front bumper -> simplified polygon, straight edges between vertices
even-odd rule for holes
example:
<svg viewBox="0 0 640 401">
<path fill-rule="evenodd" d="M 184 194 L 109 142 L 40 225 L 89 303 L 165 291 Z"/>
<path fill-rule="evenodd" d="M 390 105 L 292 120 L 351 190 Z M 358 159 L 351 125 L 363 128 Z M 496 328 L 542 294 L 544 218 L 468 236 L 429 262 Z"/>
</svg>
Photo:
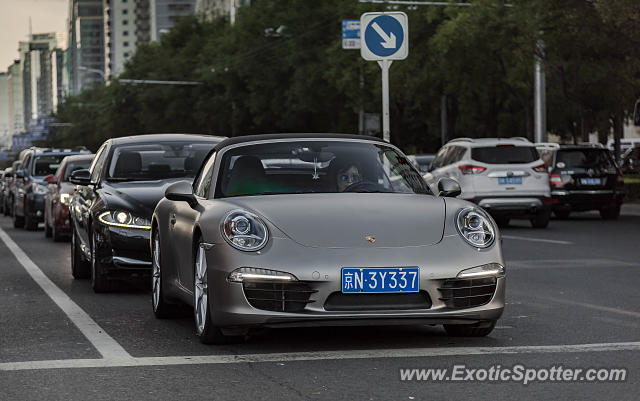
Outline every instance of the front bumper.
<svg viewBox="0 0 640 401">
<path fill-rule="evenodd" d="M 542 213 L 548 213 L 551 209 L 552 198 L 547 197 L 477 197 L 470 200 L 478 205 L 494 216 L 509 218 L 530 218 Z"/>
<path fill-rule="evenodd" d="M 584 211 L 601 209 L 603 207 L 608 207 L 622 204 L 624 199 L 624 189 L 619 189 L 613 190 L 609 189 L 597 190 L 576 190 L 554 189 L 551 193 L 554 200 L 554 210 Z"/>
<path fill-rule="evenodd" d="M 353 325 L 422 324 L 486 324 L 499 318 L 503 312 L 506 282 L 504 277 L 497 278 L 494 292 L 486 304 L 474 307 L 453 309 L 447 306 L 439 289 L 445 280 L 456 277 L 459 271 L 482 264 L 495 262 L 504 265 L 504 261 L 497 245 L 492 250 L 478 251 L 468 245 L 457 235 L 444 238 L 439 244 L 426 247 L 409 247 L 397 249 L 373 248 L 360 250 L 315 248 L 299 246 L 286 247 L 293 242 L 286 239 L 272 239 L 274 248 L 289 248 L 287 253 L 284 249 L 269 249 L 261 256 L 254 253 L 241 253 L 230 250 L 229 254 L 222 250 L 223 244 L 214 246 L 207 254 L 209 282 L 214 296 L 210 297 L 210 307 L 216 324 L 226 328 L 235 327 L 243 328 L 255 326 L 282 327 Z M 331 295 L 341 292 L 341 268 L 352 266 L 380 267 L 385 266 L 420 266 L 420 290 L 427 293 L 432 304 L 422 309 L 411 308 L 352 310 L 327 310 L 327 301 Z M 230 272 L 239 267 L 258 267 L 291 273 L 314 291 L 309 298 L 310 302 L 303 309 L 296 312 L 285 312 L 255 308 L 248 299 L 242 283 L 229 282 L 227 278 Z M 279 256 L 273 258 L 264 256 L 272 253 Z"/>
<path fill-rule="evenodd" d="M 96 237 L 96 256 L 98 261 L 102 264 L 108 275 L 148 275 L 151 271 L 151 257 L 149 248 L 150 236 L 150 230 L 123 228 L 104 225 L 105 224 L 94 224 L 94 230 Z"/>
</svg>

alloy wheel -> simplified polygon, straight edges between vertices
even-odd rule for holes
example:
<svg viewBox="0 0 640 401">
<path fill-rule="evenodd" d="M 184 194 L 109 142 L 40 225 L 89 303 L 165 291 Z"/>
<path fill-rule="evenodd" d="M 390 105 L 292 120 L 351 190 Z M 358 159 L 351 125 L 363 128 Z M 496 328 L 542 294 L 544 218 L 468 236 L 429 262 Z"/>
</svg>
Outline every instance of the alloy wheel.
<svg viewBox="0 0 640 401">
<path fill-rule="evenodd" d="M 194 306 L 196 326 L 198 334 L 202 334 L 204 332 L 207 318 L 208 300 L 208 288 L 207 265 L 204 249 L 198 245 L 195 261 L 194 288 L 195 305 Z"/>
<path fill-rule="evenodd" d="M 157 311 L 160 300 L 161 288 L 161 277 L 160 254 L 160 248 L 159 239 L 156 233 L 153 240 L 152 259 L 152 297 L 153 307 L 154 311 Z"/>
</svg>

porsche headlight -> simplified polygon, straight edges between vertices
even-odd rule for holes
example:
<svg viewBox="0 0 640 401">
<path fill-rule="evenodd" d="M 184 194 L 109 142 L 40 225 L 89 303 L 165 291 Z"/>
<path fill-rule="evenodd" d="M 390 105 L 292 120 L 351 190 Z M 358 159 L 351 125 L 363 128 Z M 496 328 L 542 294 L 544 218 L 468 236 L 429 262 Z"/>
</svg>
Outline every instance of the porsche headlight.
<svg viewBox="0 0 640 401">
<path fill-rule="evenodd" d="M 482 209 L 473 207 L 468 207 L 459 212 L 456 219 L 456 226 L 459 233 L 466 242 L 475 247 L 480 248 L 486 248 L 494 243 L 496 235 L 496 229 L 491 218 Z"/>
<path fill-rule="evenodd" d="M 457 276 L 457 278 L 466 279 L 488 277 L 501 277 L 505 275 L 505 268 L 501 264 L 497 263 L 491 263 L 479 266 L 478 266 L 461 271 Z"/>
<path fill-rule="evenodd" d="M 60 195 L 60 199 L 59 199 L 61 204 L 69 206 L 71 202 L 71 195 L 69 194 L 63 193 L 61 194 Z"/>
<path fill-rule="evenodd" d="M 145 218 L 133 215 L 129 212 L 125 211 L 107 211 L 99 215 L 99 221 L 104 224 L 111 226 L 126 228 L 144 229 L 148 230 L 151 228 L 151 224 L 149 220 Z"/>
<path fill-rule="evenodd" d="M 231 245 L 237 249 L 244 251 L 257 251 L 264 247 L 268 239 L 268 231 L 266 226 L 258 216 L 243 210 L 234 210 L 226 215 L 221 224 L 221 233 L 225 240 Z"/>
</svg>

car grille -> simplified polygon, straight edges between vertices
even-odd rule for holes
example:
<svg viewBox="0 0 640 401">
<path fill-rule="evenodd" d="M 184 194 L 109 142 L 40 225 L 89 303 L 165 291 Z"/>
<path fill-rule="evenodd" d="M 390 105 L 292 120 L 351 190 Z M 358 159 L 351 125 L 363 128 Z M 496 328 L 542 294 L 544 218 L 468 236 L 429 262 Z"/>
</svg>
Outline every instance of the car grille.
<svg viewBox="0 0 640 401">
<path fill-rule="evenodd" d="M 314 302 L 313 300 L 309 300 L 310 296 L 317 291 L 310 288 L 308 284 L 300 282 L 284 283 L 256 282 L 245 282 L 243 285 L 245 295 L 249 303 L 254 307 L 258 309 L 281 312 L 299 312 L 303 310 L 307 304 Z"/>
<path fill-rule="evenodd" d="M 396 310 L 419 309 L 429 309 L 432 304 L 430 297 L 424 290 L 417 293 L 391 294 L 344 294 L 340 292 L 335 292 L 329 295 L 324 306 L 325 310 L 330 311 L 355 311 L 378 310 Z"/>
<path fill-rule="evenodd" d="M 483 305 L 487 303 L 491 300 L 496 289 L 497 281 L 494 276 L 489 278 L 465 279 L 449 279 L 445 280 L 439 290 L 442 296 L 440 300 L 444 301 L 445 305 L 449 308 L 455 309 L 475 307 Z"/>
</svg>

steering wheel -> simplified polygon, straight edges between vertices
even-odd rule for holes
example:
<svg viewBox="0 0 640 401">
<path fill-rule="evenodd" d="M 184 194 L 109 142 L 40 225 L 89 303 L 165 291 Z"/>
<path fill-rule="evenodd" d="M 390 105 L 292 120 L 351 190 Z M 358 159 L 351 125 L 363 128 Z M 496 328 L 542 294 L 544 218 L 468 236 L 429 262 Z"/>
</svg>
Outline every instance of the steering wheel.
<svg viewBox="0 0 640 401">
<path fill-rule="evenodd" d="M 360 181 L 352 184 L 346 187 L 342 192 L 387 192 L 380 184 L 368 181 Z"/>
</svg>

